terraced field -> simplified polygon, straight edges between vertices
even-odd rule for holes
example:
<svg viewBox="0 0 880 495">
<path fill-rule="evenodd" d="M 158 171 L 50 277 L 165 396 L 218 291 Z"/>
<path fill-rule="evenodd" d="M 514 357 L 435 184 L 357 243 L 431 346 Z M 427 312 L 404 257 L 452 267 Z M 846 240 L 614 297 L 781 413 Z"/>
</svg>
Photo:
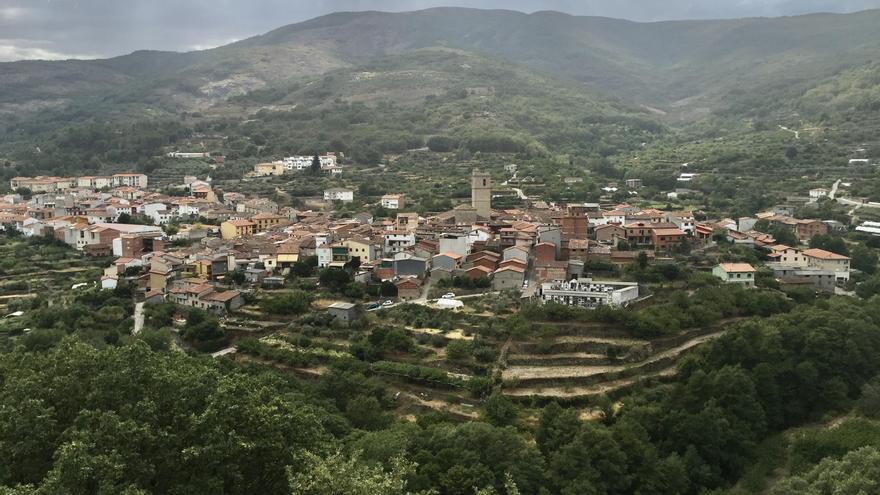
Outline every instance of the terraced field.
<svg viewBox="0 0 880 495">
<path fill-rule="evenodd" d="M 56 294 L 60 297 L 74 285 L 79 283 L 98 284 L 104 268 L 109 265 L 109 259 L 86 257 L 80 253 L 63 246 L 41 244 L 22 239 L 10 239 L 3 236 L 0 240 L 0 312 L 8 312 L 10 303 L 18 300 L 32 298 L 40 294 L 46 295 Z"/>
<path fill-rule="evenodd" d="M 563 398 L 568 399 L 606 394 L 635 385 L 641 380 L 669 376 L 675 373 L 677 363 L 684 354 L 700 345 L 724 334 L 726 326 L 732 324 L 732 320 L 712 327 L 693 330 L 671 338 L 644 340 L 584 335 L 562 335 L 540 342 L 514 342 L 510 345 L 506 361 L 507 365 L 502 374 L 504 394 L 515 397 Z M 601 335 L 607 335 L 608 331 L 600 331 Z"/>
</svg>

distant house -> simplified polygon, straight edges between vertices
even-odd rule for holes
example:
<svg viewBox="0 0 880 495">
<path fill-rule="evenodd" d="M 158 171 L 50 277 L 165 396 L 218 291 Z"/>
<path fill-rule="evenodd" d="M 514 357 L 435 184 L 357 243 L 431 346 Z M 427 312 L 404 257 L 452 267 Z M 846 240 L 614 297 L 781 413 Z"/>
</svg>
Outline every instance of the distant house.
<svg viewBox="0 0 880 495">
<path fill-rule="evenodd" d="M 622 239 L 626 238 L 627 230 L 617 224 L 607 224 L 596 227 L 595 231 L 596 235 L 596 241 L 604 243 L 609 243 L 615 245 Z"/>
<path fill-rule="evenodd" d="M 450 233 L 440 236 L 439 241 L 439 253 L 454 253 L 463 256 L 467 256 L 470 251 L 470 247 L 468 244 L 468 235 Z"/>
<path fill-rule="evenodd" d="M 685 232 L 678 228 L 664 228 L 660 229 L 652 229 L 652 242 L 656 251 L 667 251 L 676 248 L 682 244 L 686 236 Z"/>
<path fill-rule="evenodd" d="M 101 286 L 102 290 L 112 290 L 117 288 L 118 277 L 114 276 L 104 275 L 101 279 Z"/>
<path fill-rule="evenodd" d="M 570 306 L 575 306 L 593 309 L 603 305 L 624 306 L 640 297 L 638 283 L 630 282 L 605 282 L 595 281 L 590 278 L 585 278 L 568 281 L 558 280 L 542 284 L 540 288 L 540 298 L 543 303 L 552 302 Z"/>
<path fill-rule="evenodd" d="M 484 278 L 489 278 L 493 272 L 493 270 L 482 266 L 474 266 L 464 272 L 465 276 L 473 280 Z"/>
<path fill-rule="evenodd" d="M 503 251 L 503 262 L 512 259 L 518 259 L 527 263 L 529 256 L 529 252 L 525 249 L 521 247 L 517 246 L 513 246 L 508 248 Z"/>
<path fill-rule="evenodd" d="M 463 258 L 461 255 L 453 253 L 440 253 L 432 258 L 432 269 L 442 269 L 452 271 L 460 268 Z"/>
<path fill-rule="evenodd" d="M 391 209 L 395 210 L 405 208 L 405 195 L 401 194 L 388 194 L 381 197 L 381 206 L 387 209 Z"/>
<path fill-rule="evenodd" d="M 249 283 L 254 284 L 260 284 L 268 276 L 268 272 L 264 269 L 260 268 L 249 268 L 244 271 L 245 278 Z"/>
<path fill-rule="evenodd" d="M 249 220 L 255 224 L 255 232 L 263 232 L 279 224 L 286 219 L 285 217 L 271 213 L 264 212 L 256 214 Z"/>
<path fill-rule="evenodd" d="M 146 188 L 148 184 L 148 178 L 146 174 L 132 173 L 119 173 L 111 176 L 111 185 L 114 187 L 123 187 Z"/>
<path fill-rule="evenodd" d="M 211 154 L 208 152 L 182 152 L 176 151 L 167 153 L 167 156 L 171 158 L 210 158 Z"/>
<path fill-rule="evenodd" d="M 368 212 L 360 212 L 352 216 L 354 220 L 363 225 L 367 225 L 372 224 L 374 219 L 372 214 Z"/>
<path fill-rule="evenodd" d="M 488 256 L 481 256 L 469 262 L 469 266 L 475 267 L 480 266 L 486 268 L 490 270 L 495 270 L 499 261 L 495 258 Z"/>
<path fill-rule="evenodd" d="M 421 298 L 421 282 L 415 278 L 404 278 L 395 283 L 398 293 L 398 299 L 405 301 L 409 301 Z"/>
<path fill-rule="evenodd" d="M 225 240 L 253 235 L 256 231 L 256 224 L 248 220 L 230 220 L 225 222 L 221 223 L 220 228 L 221 237 Z"/>
<path fill-rule="evenodd" d="M 695 221 L 693 213 L 689 211 L 682 211 L 680 212 L 671 212 L 666 214 L 666 220 L 687 234 L 693 234 Z"/>
<path fill-rule="evenodd" d="M 428 268 L 428 263 L 427 259 L 413 256 L 404 256 L 406 257 L 396 258 L 391 262 L 394 269 L 395 276 L 400 277 L 414 277 L 423 278 Z"/>
<path fill-rule="evenodd" d="M 817 200 L 821 198 L 828 197 L 829 193 L 829 190 L 825 188 L 816 188 L 809 191 L 809 197 L 814 200 Z"/>
<path fill-rule="evenodd" d="M 849 280 L 850 274 L 850 258 L 842 255 L 820 249 L 808 249 L 801 252 L 807 260 L 807 265 L 812 268 L 834 272 L 838 281 L 845 281 Z"/>
<path fill-rule="evenodd" d="M 325 190 L 323 196 L 325 201 L 334 201 L 349 202 L 353 201 L 354 195 L 353 190 L 344 188 L 330 188 L 332 189 Z"/>
<path fill-rule="evenodd" d="M 719 278 L 725 283 L 740 284 L 747 288 L 751 288 L 755 287 L 755 275 L 756 271 L 754 267 L 747 263 L 721 263 L 713 269 L 713 275 Z"/>
<path fill-rule="evenodd" d="M 334 320 L 344 325 L 348 325 L 359 317 L 360 313 L 360 309 L 358 305 L 345 302 L 338 302 L 331 304 L 328 308 L 328 313 L 332 316 Z"/>
<path fill-rule="evenodd" d="M 254 166 L 254 175 L 261 176 L 278 176 L 283 175 L 285 171 L 284 164 L 280 161 L 278 162 L 259 163 Z"/>
<path fill-rule="evenodd" d="M 799 240 L 804 241 L 808 241 L 814 237 L 820 235 L 824 235 L 828 234 L 828 225 L 820 220 L 812 219 L 797 219 L 795 227 L 795 232 Z"/>
<path fill-rule="evenodd" d="M 625 181 L 625 183 L 628 189 L 637 189 L 642 187 L 643 185 L 643 180 L 641 179 L 629 179 Z"/>
<path fill-rule="evenodd" d="M 493 290 L 497 291 L 510 290 L 517 290 L 521 288 L 525 277 L 525 268 L 512 264 L 507 266 L 500 268 L 494 272 L 492 282 Z"/>
</svg>

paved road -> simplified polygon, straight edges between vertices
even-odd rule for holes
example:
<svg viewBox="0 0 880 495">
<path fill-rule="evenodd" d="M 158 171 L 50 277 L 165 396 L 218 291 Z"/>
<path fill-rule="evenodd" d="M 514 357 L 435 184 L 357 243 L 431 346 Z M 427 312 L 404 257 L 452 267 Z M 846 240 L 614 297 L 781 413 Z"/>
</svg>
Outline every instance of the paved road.
<svg viewBox="0 0 880 495">
<path fill-rule="evenodd" d="M 144 323 L 144 311 L 143 313 L 144 306 L 144 302 L 137 302 L 135 306 L 134 315 L 134 326 L 132 334 L 135 335 L 139 334 L 143 327 Z"/>
</svg>

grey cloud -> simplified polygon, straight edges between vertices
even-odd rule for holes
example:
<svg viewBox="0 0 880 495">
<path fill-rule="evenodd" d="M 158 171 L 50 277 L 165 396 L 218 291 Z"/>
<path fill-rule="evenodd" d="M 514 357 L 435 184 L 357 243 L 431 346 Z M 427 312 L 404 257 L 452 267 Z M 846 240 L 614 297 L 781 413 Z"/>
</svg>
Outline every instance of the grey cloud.
<svg viewBox="0 0 880 495">
<path fill-rule="evenodd" d="M 460 6 L 482 8 L 502 8 L 527 12 L 554 10 L 580 15 L 596 15 L 644 21 L 791 15 L 812 12 L 847 12 L 880 7 L 880 0 L 545 0 L 182 0 L 0 0 L 0 32 L 7 41 L 0 43 L 0 60 L 121 55 L 139 49 L 188 50 L 212 47 L 265 32 L 274 28 L 332 12 L 369 10 L 404 11 L 440 6 Z"/>
</svg>

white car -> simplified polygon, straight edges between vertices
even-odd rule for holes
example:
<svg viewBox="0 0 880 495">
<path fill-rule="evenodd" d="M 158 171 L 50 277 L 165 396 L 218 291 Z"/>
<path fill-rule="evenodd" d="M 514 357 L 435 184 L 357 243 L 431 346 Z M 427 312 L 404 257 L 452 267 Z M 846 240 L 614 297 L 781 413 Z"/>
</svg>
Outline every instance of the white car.
<svg viewBox="0 0 880 495">
<path fill-rule="evenodd" d="M 383 305 L 381 306 L 389 307 L 387 306 L 391 306 L 395 303 L 391 300 L 387 300 L 381 304 Z"/>
<path fill-rule="evenodd" d="M 457 296 L 455 294 L 450 292 L 451 293 L 447 293 L 440 297 L 443 299 L 453 299 Z"/>
</svg>

